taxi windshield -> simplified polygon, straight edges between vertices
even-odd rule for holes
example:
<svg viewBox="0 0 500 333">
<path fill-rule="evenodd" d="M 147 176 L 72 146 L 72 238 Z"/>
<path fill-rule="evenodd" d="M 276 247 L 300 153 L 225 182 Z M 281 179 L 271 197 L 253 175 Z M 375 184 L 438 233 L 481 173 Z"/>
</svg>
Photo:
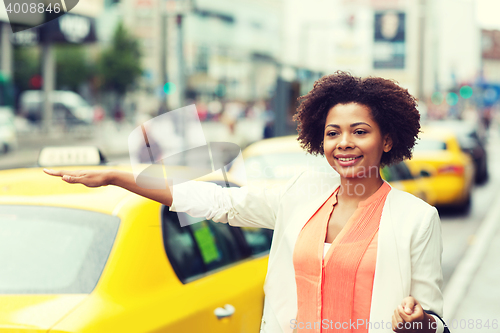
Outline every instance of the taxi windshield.
<svg viewBox="0 0 500 333">
<path fill-rule="evenodd" d="M 0 294 L 52 294 L 75 293 L 90 293 L 95 287 L 107 260 L 119 226 L 119 218 L 101 213 L 68 208 L 15 205 L 0 205 Z"/>
</svg>

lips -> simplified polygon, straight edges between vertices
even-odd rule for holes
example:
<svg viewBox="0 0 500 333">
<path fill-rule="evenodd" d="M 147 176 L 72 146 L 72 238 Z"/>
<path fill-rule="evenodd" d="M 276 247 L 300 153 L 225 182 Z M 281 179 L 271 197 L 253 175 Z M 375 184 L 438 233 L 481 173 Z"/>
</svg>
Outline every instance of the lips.
<svg viewBox="0 0 500 333">
<path fill-rule="evenodd" d="M 358 162 L 363 156 L 362 155 L 358 156 L 352 156 L 354 155 L 346 156 L 348 155 L 344 156 L 335 156 L 335 158 L 340 166 L 345 167 L 351 166 Z"/>
</svg>

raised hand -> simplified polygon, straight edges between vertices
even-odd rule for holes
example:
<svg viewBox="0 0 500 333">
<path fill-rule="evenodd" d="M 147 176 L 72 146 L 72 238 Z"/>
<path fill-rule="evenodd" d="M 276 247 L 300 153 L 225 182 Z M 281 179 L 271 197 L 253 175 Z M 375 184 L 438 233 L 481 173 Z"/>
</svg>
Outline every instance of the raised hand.
<svg viewBox="0 0 500 333">
<path fill-rule="evenodd" d="M 73 184 L 82 184 L 88 187 L 97 187 L 110 185 L 114 185 L 125 189 L 129 191 L 150 199 L 161 203 L 167 206 L 171 206 L 173 201 L 172 194 L 169 188 L 165 182 L 165 189 L 151 189 L 143 188 L 137 185 L 133 174 L 128 172 L 113 169 L 99 170 L 78 170 L 74 171 L 62 170 L 54 170 L 44 169 L 44 172 L 49 175 L 61 177 L 65 182 Z"/>
<path fill-rule="evenodd" d="M 88 187 L 95 187 L 106 186 L 111 184 L 110 170 L 78 170 L 72 171 L 62 170 L 58 170 L 42 169 L 48 175 L 61 177 L 65 182 L 75 184 L 82 184 Z"/>
</svg>

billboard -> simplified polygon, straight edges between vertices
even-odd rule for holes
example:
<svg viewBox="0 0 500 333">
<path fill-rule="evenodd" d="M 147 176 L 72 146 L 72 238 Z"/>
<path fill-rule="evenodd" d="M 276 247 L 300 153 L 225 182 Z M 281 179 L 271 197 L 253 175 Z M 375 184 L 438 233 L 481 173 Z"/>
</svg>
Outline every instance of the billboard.
<svg viewBox="0 0 500 333">
<path fill-rule="evenodd" d="M 404 12 L 389 10 L 375 12 L 374 29 L 373 69 L 405 69 L 406 47 L 406 32 L 405 25 L 406 17 Z"/>
</svg>

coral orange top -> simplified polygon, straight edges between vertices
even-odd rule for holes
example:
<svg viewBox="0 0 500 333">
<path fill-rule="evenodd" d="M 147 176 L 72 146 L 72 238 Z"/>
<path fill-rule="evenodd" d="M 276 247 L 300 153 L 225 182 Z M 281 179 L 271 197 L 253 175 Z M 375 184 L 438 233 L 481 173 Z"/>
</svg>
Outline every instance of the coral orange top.
<svg viewBox="0 0 500 333">
<path fill-rule="evenodd" d="M 298 237 L 294 250 L 293 259 L 297 289 L 298 311 L 297 316 L 298 332 L 368 332 L 368 325 L 376 260 L 378 228 L 385 200 L 391 188 L 385 181 L 382 186 L 372 195 L 367 199 L 359 203 L 357 209 L 337 236 L 323 259 L 323 249 L 330 217 L 337 202 L 337 189 L 309 220 L 302 229 Z"/>
</svg>

